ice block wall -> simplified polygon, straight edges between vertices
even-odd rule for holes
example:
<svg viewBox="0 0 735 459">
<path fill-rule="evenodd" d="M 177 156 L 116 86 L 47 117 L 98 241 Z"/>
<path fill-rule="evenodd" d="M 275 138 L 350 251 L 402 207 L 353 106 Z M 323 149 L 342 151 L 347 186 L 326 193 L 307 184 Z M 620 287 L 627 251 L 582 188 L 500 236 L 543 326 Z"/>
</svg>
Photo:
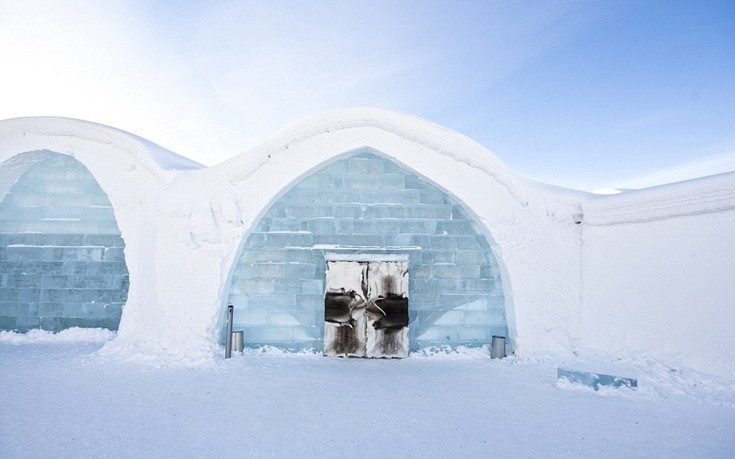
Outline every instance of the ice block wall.
<svg viewBox="0 0 735 459">
<path fill-rule="evenodd" d="M 0 329 L 23 331 L 38 328 L 55 331 L 71 327 L 100 327 L 117 330 L 128 291 L 128 272 L 124 257 L 124 245 L 109 199 L 87 168 L 73 157 L 45 152 L 38 156 L 44 158 L 28 169 L 11 188 L 0 204 Z"/>
<path fill-rule="evenodd" d="M 228 300 L 235 306 L 235 329 L 244 330 L 246 345 L 272 345 L 290 348 L 313 348 L 320 351 L 323 346 L 325 259 L 329 254 L 347 254 L 355 259 L 394 254 L 409 256 L 409 342 L 412 350 L 431 345 L 478 345 L 489 343 L 493 335 L 507 336 L 504 296 L 498 263 L 485 236 L 461 203 L 429 181 L 377 152 L 366 149 L 358 153 L 329 163 L 298 182 L 272 204 L 246 239 L 231 277 Z"/>
</svg>

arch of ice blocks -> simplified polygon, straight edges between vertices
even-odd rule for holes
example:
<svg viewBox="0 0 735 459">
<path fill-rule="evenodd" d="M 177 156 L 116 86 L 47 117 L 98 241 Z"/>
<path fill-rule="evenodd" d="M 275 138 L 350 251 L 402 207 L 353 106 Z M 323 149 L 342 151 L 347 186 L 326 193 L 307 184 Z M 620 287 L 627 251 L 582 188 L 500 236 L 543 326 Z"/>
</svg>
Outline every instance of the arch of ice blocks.
<svg viewBox="0 0 735 459">
<path fill-rule="evenodd" d="M 54 331 L 72 327 L 101 327 L 117 331 L 128 292 L 128 274 L 124 254 L 124 245 L 109 199 L 87 168 L 71 156 L 48 152 L 26 153 L 37 157 L 37 161 L 21 174 L 0 203 L 0 329 L 23 331 L 37 328 Z"/>
<path fill-rule="evenodd" d="M 247 345 L 270 345 L 288 348 L 322 348 L 324 335 L 325 273 L 327 259 L 369 260 L 398 258 L 408 260 L 409 343 L 412 350 L 432 345 L 481 345 L 490 342 L 493 335 L 507 336 L 504 297 L 498 264 L 485 236 L 461 202 L 425 178 L 370 148 L 334 160 L 301 179 L 273 202 L 246 238 L 231 278 L 228 301 L 234 305 L 235 328 L 243 330 Z"/>
</svg>

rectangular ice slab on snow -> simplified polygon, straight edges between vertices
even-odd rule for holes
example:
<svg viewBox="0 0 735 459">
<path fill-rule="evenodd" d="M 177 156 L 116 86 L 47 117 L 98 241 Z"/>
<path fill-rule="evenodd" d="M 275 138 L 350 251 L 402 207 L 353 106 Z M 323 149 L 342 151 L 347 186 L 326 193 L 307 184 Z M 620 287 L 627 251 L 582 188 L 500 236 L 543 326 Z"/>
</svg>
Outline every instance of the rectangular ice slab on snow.
<svg viewBox="0 0 735 459">
<path fill-rule="evenodd" d="M 573 384 L 581 384 L 593 388 L 596 392 L 601 386 L 616 387 L 627 387 L 633 389 L 637 389 L 637 379 L 583 371 L 557 368 L 557 379 L 564 379 Z"/>
</svg>

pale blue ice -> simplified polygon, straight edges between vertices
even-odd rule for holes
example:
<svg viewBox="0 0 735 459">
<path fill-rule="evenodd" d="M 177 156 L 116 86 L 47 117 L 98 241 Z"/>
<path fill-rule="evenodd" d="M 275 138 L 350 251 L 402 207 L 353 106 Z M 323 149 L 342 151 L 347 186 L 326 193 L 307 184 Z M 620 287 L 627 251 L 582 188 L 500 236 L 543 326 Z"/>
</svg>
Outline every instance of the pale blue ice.
<svg viewBox="0 0 735 459">
<path fill-rule="evenodd" d="M 76 326 L 117 329 L 128 290 L 128 273 L 124 256 L 124 246 L 109 199 L 87 168 L 71 156 L 47 152 L 27 153 L 26 159 L 35 157 L 39 160 L 22 174 L 0 203 L 0 329 L 22 331 L 38 328 L 55 331 Z"/>
<path fill-rule="evenodd" d="M 490 343 L 493 335 L 507 336 L 505 304 L 499 266 L 487 239 L 463 204 L 428 180 L 377 152 L 366 149 L 328 164 L 296 183 L 272 204 L 254 229 L 248 234 L 231 278 L 228 301 L 234 305 L 235 329 L 244 331 L 246 345 L 272 345 L 295 349 L 310 348 L 321 349 L 323 345 L 325 257 L 330 253 L 373 255 L 386 254 L 409 256 L 409 342 L 412 350 L 433 345 L 480 345 Z"/>
</svg>

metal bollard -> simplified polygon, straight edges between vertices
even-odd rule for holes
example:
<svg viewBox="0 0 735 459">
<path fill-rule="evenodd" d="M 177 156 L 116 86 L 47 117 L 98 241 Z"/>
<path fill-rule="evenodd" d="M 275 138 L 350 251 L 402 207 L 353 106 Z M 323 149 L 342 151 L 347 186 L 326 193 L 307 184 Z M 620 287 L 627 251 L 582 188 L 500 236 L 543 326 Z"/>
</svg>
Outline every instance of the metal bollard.
<svg viewBox="0 0 735 459">
<path fill-rule="evenodd" d="M 233 309 L 233 305 L 228 305 L 227 318 L 226 342 L 225 345 L 225 359 L 231 358 L 232 344 Z"/>
<path fill-rule="evenodd" d="M 492 336 L 491 359 L 499 358 L 503 358 L 506 356 L 505 351 L 505 337 L 497 336 Z"/>
</svg>

